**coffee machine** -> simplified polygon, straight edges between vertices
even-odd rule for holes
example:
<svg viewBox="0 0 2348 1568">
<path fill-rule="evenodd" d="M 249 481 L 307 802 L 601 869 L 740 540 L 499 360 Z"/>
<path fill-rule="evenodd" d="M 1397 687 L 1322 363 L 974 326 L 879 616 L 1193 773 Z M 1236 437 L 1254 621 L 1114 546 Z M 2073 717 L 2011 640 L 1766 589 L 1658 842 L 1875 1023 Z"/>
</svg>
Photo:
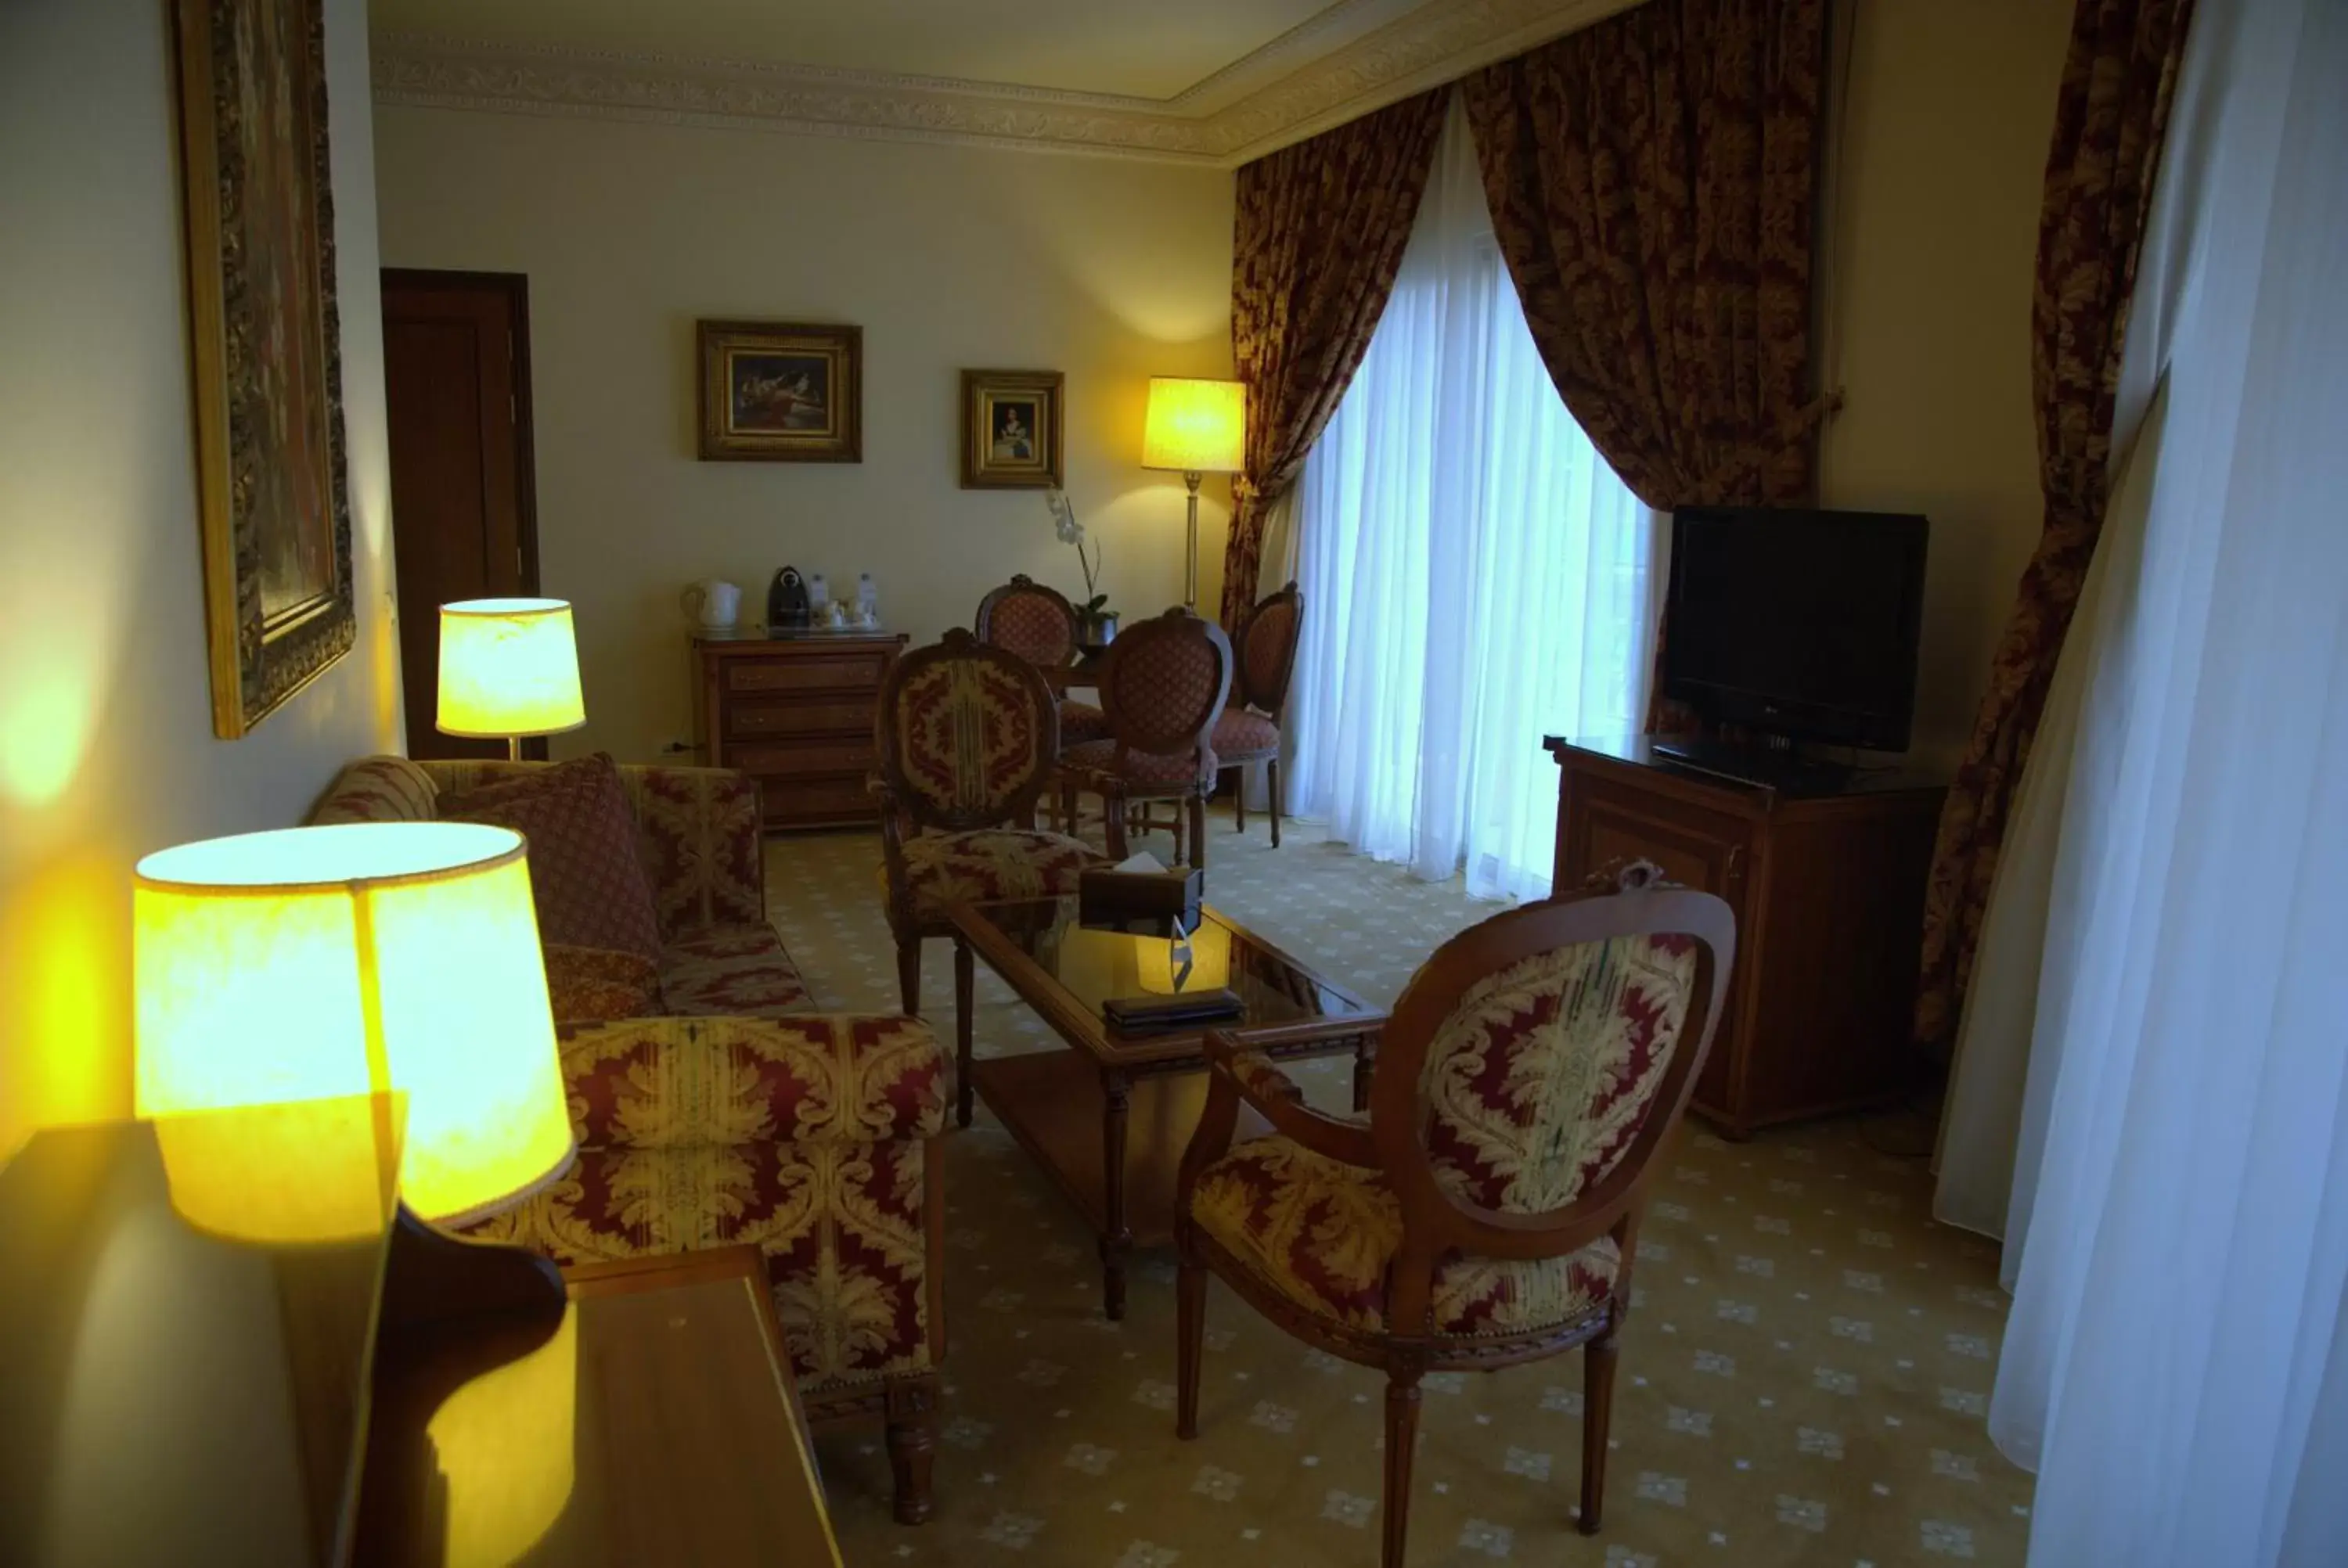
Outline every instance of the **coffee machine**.
<svg viewBox="0 0 2348 1568">
<path fill-rule="evenodd" d="M 811 621 L 809 594 L 806 581 L 795 568 L 785 566 L 776 574 L 769 590 L 767 620 L 769 632 L 803 631 L 809 629 Z"/>
</svg>

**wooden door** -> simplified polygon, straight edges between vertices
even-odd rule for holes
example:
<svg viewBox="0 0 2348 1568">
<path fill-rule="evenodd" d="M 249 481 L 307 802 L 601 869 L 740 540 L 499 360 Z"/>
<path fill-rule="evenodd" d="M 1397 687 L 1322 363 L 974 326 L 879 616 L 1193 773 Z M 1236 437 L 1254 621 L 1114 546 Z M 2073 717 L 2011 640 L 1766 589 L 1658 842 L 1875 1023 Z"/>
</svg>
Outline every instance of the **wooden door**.
<svg viewBox="0 0 2348 1568">
<path fill-rule="evenodd" d="M 439 605 L 458 600 L 537 594 L 539 587 L 531 442 L 526 279 L 519 275 L 385 269 L 382 274 L 384 336 L 400 635 L 409 754 L 418 759 L 505 755 L 504 743 L 457 740 L 435 728 Z M 528 742 L 524 754 L 544 756 L 545 742 Z"/>
</svg>

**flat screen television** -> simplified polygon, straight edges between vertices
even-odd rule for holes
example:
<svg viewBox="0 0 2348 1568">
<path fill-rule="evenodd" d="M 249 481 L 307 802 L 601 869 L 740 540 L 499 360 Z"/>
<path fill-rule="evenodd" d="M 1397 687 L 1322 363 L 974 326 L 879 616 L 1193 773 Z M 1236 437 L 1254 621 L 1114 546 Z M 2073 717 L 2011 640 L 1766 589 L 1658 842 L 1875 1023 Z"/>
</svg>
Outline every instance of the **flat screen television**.
<svg viewBox="0 0 2348 1568">
<path fill-rule="evenodd" d="M 1687 507 L 1674 513 L 1662 683 L 1664 694 L 1716 721 L 1792 739 L 1894 751 L 1906 750 L 1910 733 L 1927 540 L 1927 518 L 1913 515 L 1794 509 Z"/>
</svg>

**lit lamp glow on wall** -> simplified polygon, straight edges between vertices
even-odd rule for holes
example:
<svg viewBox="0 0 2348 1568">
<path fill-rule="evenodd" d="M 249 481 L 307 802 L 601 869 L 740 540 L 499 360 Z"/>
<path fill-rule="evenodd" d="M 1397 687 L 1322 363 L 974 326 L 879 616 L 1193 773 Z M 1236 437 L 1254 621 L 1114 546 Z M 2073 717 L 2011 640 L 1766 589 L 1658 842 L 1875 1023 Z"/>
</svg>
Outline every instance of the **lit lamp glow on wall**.
<svg viewBox="0 0 2348 1568">
<path fill-rule="evenodd" d="M 1155 376 L 1149 384 L 1142 462 L 1145 468 L 1182 472 L 1188 487 L 1188 518 L 1185 606 L 1195 610 L 1197 600 L 1199 489 L 1206 473 L 1234 473 L 1243 470 L 1246 404 L 1244 386 L 1238 382 Z"/>
<path fill-rule="evenodd" d="M 541 599 L 488 599 L 456 602 L 441 606 L 436 729 L 459 738 L 507 740 L 510 758 L 520 760 L 520 739 L 567 732 L 583 726 L 585 717 L 572 607 L 567 601 Z"/>
</svg>

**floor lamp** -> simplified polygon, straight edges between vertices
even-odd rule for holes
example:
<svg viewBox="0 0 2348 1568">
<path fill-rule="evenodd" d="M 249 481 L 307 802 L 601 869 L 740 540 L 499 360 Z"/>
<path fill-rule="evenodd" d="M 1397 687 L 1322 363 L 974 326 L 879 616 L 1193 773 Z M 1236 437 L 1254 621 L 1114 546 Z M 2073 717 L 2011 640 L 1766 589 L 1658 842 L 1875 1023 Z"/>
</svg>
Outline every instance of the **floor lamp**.
<svg viewBox="0 0 2348 1568">
<path fill-rule="evenodd" d="M 1245 387 L 1238 382 L 1154 376 L 1149 383 L 1142 465 L 1148 469 L 1182 472 L 1188 487 L 1185 608 L 1197 610 L 1199 489 L 1205 473 L 1235 473 L 1244 469 Z"/>
<path fill-rule="evenodd" d="M 520 761 L 520 740 L 579 729 L 585 722 L 572 606 L 560 600 L 510 598 L 458 601 L 441 606 L 436 729 L 458 738 L 506 740 L 510 760 Z"/>
</svg>

